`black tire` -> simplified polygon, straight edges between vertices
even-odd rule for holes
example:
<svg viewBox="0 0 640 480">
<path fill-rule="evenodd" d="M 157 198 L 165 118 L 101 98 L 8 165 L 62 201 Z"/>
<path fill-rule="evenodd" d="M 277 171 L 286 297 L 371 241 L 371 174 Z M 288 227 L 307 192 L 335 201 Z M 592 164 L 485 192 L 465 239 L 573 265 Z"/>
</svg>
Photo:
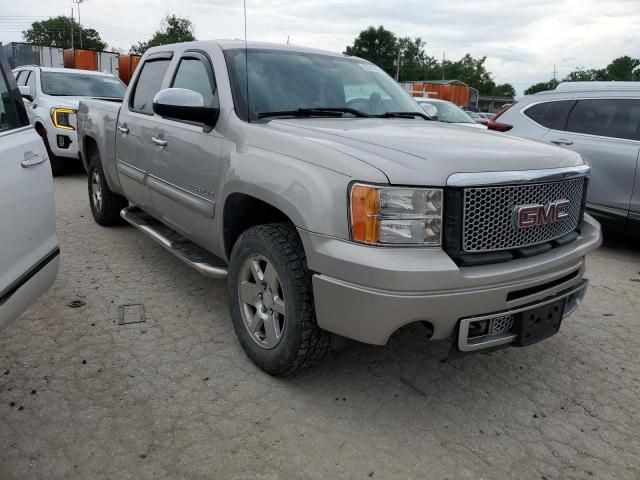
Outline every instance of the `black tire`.
<svg viewBox="0 0 640 480">
<path fill-rule="evenodd" d="M 88 184 L 88 189 L 90 208 L 95 221 L 102 226 L 112 226 L 124 223 L 124 220 L 120 216 L 120 211 L 129 205 L 126 198 L 111 191 L 105 178 L 103 169 L 98 154 L 94 152 L 89 159 Z M 101 201 L 97 206 L 95 200 L 93 183 L 94 177 L 97 179 L 101 194 Z"/>
<path fill-rule="evenodd" d="M 65 164 L 60 158 L 53 154 L 51 149 L 45 132 L 43 128 L 38 128 L 37 132 L 41 137 L 45 146 L 48 155 L 53 177 L 63 175 L 66 171 Z"/>
<path fill-rule="evenodd" d="M 312 288 L 311 273 L 307 267 L 305 253 L 300 239 L 294 227 L 288 224 L 279 224 L 262 225 L 250 228 L 242 234 L 234 245 L 231 256 L 228 275 L 229 306 L 234 329 L 241 345 L 249 358 L 260 368 L 271 375 L 280 376 L 290 375 L 319 362 L 330 350 L 330 334 L 319 328 L 316 321 Z M 277 274 L 286 306 L 286 313 L 281 338 L 275 347 L 267 349 L 258 344 L 253 338 L 245 324 L 243 317 L 239 291 L 241 276 L 246 260 L 255 255 L 263 257 L 273 265 Z"/>
</svg>

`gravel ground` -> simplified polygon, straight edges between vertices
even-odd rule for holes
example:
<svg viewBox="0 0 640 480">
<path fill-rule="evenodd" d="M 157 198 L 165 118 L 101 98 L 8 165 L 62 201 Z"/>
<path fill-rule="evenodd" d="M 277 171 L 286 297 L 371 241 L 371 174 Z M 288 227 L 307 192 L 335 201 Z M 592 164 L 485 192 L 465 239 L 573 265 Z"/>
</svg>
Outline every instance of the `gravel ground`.
<svg viewBox="0 0 640 480">
<path fill-rule="evenodd" d="M 298 479 L 368 478 L 393 479 L 640 479 L 640 248 L 630 240 L 615 240 L 590 256 L 588 271 L 592 286 L 584 304 L 555 337 L 525 349 L 510 349 L 446 360 L 448 343 L 426 343 L 423 329 L 411 326 L 397 333 L 385 348 L 346 342 L 320 366 L 290 379 L 274 379 L 260 372 L 246 359 L 237 342 L 227 313 L 226 283 L 202 278 L 131 227 L 103 228 L 94 223 L 87 205 L 85 177 L 74 175 L 56 179 L 58 227 L 63 257 L 59 276 L 53 288 L 24 314 L 20 321 L 0 334 L 0 479 L 198 479 L 203 478 Z M 118 304 L 145 303 L 147 322 L 117 326 Z M 75 299 L 87 303 L 78 309 L 66 306 Z"/>
</svg>

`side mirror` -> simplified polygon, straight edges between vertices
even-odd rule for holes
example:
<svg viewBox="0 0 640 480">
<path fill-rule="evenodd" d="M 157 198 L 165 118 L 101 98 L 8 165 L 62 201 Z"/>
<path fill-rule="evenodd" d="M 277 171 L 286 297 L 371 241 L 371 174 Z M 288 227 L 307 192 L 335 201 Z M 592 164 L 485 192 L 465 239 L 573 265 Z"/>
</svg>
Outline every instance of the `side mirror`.
<svg viewBox="0 0 640 480">
<path fill-rule="evenodd" d="M 203 96 L 199 93 L 188 89 L 176 88 L 169 88 L 158 91 L 153 100 L 153 112 L 160 116 L 178 120 L 201 123 L 208 127 L 213 128 L 217 121 L 220 111 L 219 106 L 205 106 Z"/>
<path fill-rule="evenodd" d="M 19 90 L 22 97 L 27 100 L 29 101 L 33 101 L 33 98 L 31 90 L 29 86 L 19 86 Z"/>
</svg>

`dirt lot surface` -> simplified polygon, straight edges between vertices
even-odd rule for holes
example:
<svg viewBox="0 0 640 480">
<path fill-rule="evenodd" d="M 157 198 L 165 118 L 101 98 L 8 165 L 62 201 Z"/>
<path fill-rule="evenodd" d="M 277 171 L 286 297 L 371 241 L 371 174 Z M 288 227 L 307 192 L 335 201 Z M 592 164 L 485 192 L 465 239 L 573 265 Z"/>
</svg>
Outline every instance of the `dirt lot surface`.
<svg viewBox="0 0 640 480">
<path fill-rule="evenodd" d="M 293 378 L 275 380 L 250 364 L 237 343 L 228 314 L 225 282 L 203 278 L 131 227 L 105 229 L 95 224 L 88 209 L 85 177 L 73 175 L 56 179 L 59 240 L 64 255 L 56 285 L 15 324 L 0 335 L 0 479 L 256 479 L 565 479 L 640 479 L 640 245 L 629 240 L 616 240 L 589 256 L 590 293 L 578 313 L 566 320 L 559 335 L 531 347 L 466 356 L 445 361 L 448 343 L 426 343 L 422 327 L 410 327 L 396 334 L 385 348 L 347 342 L 322 365 Z M 147 322 L 118 326 L 118 305 L 143 302 Z M 66 305 L 75 299 L 86 303 L 76 309 Z"/>
</svg>

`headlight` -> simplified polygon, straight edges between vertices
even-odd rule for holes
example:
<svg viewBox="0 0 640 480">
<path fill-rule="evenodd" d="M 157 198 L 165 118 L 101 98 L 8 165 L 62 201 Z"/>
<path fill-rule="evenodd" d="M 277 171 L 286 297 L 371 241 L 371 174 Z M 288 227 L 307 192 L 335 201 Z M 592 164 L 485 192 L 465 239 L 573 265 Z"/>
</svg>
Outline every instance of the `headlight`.
<svg viewBox="0 0 640 480">
<path fill-rule="evenodd" d="M 77 122 L 77 111 L 73 109 L 63 108 L 53 108 L 51 111 L 51 115 L 54 126 L 57 128 L 69 130 L 76 130 Z"/>
<path fill-rule="evenodd" d="M 441 245 L 442 207 L 443 194 L 442 189 L 420 188 L 384 187 L 356 183 L 352 185 L 350 193 L 351 231 L 352 240 L 363 243 L 375 245 L 413 245 L 436 246 Z"/>
</svg>

